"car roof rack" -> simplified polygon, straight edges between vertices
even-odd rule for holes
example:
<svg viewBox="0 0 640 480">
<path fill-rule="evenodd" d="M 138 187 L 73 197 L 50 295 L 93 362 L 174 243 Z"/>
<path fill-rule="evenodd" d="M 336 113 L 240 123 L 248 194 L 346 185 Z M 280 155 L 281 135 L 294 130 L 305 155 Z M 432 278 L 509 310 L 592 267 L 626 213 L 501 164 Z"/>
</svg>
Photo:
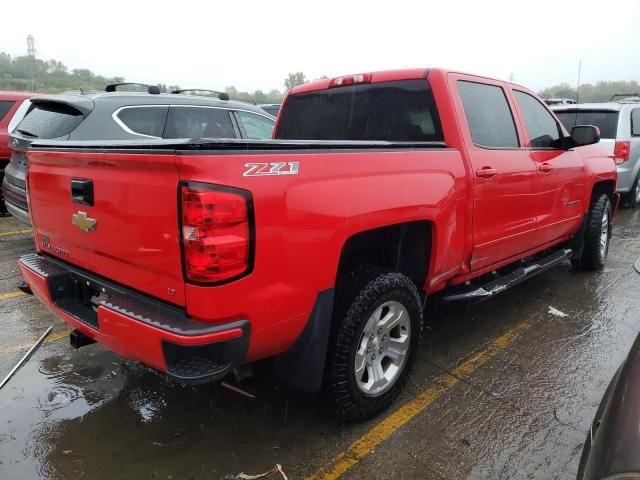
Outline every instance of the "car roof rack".
<svg viewBox="0 0 640 480">
<path fill-rule="evenodd" d="M 118 83 L 110 84 L 105 87 L 105 92 L 116 92 L 117 87 L 129 85 L 134 85 L 146 87 L 147 93 L 152 94 L 161 94 L 160 90 L 157 86 L 140 83 L 132 82 L 124 82 L 122 83 Z"/>
<path fill-rule="evenodd" d="M 640 99 L 640 93 L 623 93 L 619 94 L 615 94 L 610 98 L 609 102 L 613 102 L 616 97 L 626 97 L 621 99 L 621 101 L 639 101 Z"/>
<path fill-rule="evenodd" d="M 209 94 L 214 94 L 221 100 L 229 100 L 229 93 L 212 90 L 206 89 L 177 89 L 170 92 L 173 94 L 183 94 L 189 92 L 205 92 Z"/>
</svg>

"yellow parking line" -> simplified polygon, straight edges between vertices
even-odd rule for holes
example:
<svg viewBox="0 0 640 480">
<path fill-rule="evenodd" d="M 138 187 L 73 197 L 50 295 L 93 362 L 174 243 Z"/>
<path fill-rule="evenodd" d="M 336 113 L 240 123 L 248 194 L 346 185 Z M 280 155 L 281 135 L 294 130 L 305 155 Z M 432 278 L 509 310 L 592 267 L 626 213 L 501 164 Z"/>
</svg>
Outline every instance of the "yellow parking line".
<svg viewBox="0 0 640 480">
<path fill-rule="evenodd" d="M 21 230 L 12 231 L 4 232 L 0 232 L 0 237 L 10 236 L 15 235 L 24 234 L 28 234 L 32 233 L 32 229 L 23 229 Z"/>
<path fill-rule="evenodd" d="M 4 294 L 0 294 L 0 301 L 9 299 L 14 298 L 21 297 L 26 295 L 27 294 L 21 291 L 15 291 L 13 292 L 6 293 Z"/>
<path fill-rule="evenodd" d="M 0 351 L 0 357 L 6 355 L 16 353 L 29 348 L 33 346 L 33 342 L 31 343 L 26 343 L 12 346 Z M 42 343 L 43 345 L 57 341 L 68 337 L 70 332 L 69 330 L 61 330 L 63 331 L 54 332 L 49 335 L 45 339 Z"/>
<path fill-rule="evenodd" d="M 480 367 L 485 364 L 507 346 L 517 339 L 531 325 L 523 322 L 496 339 L 485 349 L 481 351 L 438 380 L 435 384 L 423 391 L 418 396 L 401 407 L 374 426 L 365 434 L 349 446 L 347 450 L 339 454 L 327 465 L 310 476 L 308 480 L 336 480 L 354 466 L 398 430 L 462 380 L 468 377 Z"/>
</svg>

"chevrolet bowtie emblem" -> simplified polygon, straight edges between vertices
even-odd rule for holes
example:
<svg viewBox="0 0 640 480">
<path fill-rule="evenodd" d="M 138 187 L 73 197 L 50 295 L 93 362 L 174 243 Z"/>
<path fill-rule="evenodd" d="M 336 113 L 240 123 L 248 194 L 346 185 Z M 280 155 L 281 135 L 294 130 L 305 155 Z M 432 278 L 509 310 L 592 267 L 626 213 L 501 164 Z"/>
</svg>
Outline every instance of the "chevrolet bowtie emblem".
<svg viewBox="0 0 640 480">
<path fill-rule="evenodd" d="M 97 220 L 92 218 L 88 217 L 86 212 L 79 211 L 72 215 L 72 224 L 78 227 L 82 231 L 87 233 L 92 231 L 96 229 Z"/>
</svg>

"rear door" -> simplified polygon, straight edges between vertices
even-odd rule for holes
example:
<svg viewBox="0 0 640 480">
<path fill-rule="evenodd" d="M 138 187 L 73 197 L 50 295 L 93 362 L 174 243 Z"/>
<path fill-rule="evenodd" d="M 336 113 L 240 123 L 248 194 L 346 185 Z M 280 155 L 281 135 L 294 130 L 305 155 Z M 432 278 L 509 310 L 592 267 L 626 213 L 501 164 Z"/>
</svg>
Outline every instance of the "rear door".
<svg viewBox="0 0 640 480">
<path fill-rule="evenodd" d="M 575 149 L 567 150 L 561 148 L 561 138 L 564 134 L 558 122 L 543 104 L 531 94 L 514 88 L 513 94 L 524 128 L 526 137 L 525 146 L 531 159 L 535 164 L 537 171 L 537 189 L 535 246 L 540 246 L 568 236 L 577 230 L 587 206 L 583 205 L 586 175 L 585 165 L 581 156 Z"/>
<path fill-rule="evenodd" d="M 462 128 L 473 177 L 473 198 L 468 199 L 473 207 L 473 245 L 471 269 L 476 270 L 495 264 L 526 251 L 532 247 L 536 224 L 536 165 L 526 150 L 519 147 L 521 141 L 509 97 L 503 84 L 461 75 L 450 75 L 451 92 L 458 92 L 458 98 L 454 95 L 460 118 L 466 118 L 467 128 Z"/>
</svg>

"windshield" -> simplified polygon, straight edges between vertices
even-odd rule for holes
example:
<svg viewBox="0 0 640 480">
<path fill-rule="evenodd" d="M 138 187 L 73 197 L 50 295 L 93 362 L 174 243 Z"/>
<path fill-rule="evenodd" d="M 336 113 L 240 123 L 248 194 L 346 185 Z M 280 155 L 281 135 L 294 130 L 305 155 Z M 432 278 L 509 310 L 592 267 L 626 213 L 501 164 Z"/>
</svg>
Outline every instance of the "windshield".
<svg viewBox="0 0 640 480">
<path fill-rule="evenodd" d="M 618 111 L 594 111 L 571 111 L 555 112 L 557 116 L 569 132 L 577 125 L 592 125 L 597 126 L 600 130 L 601 138 L 608 139 L 615 139 L 617 130 Z"/>
</svg>

